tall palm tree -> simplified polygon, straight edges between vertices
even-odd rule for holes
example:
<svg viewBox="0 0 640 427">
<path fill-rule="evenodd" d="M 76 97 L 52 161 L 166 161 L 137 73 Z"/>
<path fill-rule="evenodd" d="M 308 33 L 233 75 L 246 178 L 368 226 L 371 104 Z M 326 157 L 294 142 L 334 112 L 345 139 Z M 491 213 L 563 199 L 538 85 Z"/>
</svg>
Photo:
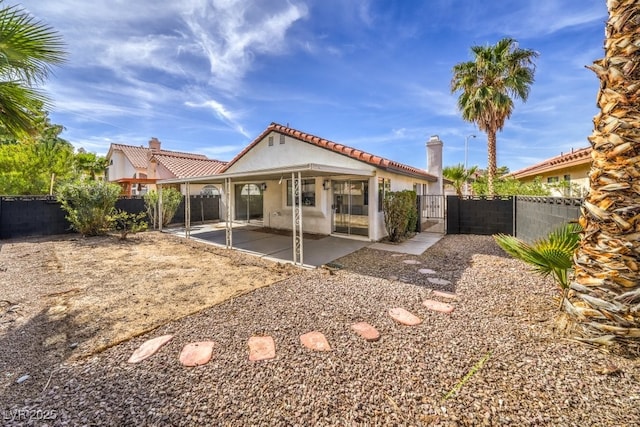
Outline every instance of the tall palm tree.
<svg viewBox="0 0 640 427">
<path fill-rule="evenodd" d="M 458 197 L 462 198 L 463 194 L 462 190 L 465 185 L 468 181 L 475 173 L 477 169 L 477 166 L 474 166 L 469 169 L 465 169 L 464 165 L 458 164 L 454 166 L 448 166 L 443 169 L 443 176 L 452 182 L 452 185 L 454 188 Z"/>
<path fill-rule="evenodd" d="M 530 87 L 534 80 L 535 67 L 534 60 L 539 54 L 532 50 L 518 48 L 516 40 L 504 37 L 493 46 L 473 46 L 471 50 L 474 56 L 474 60 L 455 64 L 451 86 L 452 93 L 461 92 L 458 99 L 458 109 L 462 112 L 462 119 L 476 124 L 480 130 L 486 133 L 488 138 L 488 191 L 490 195 L 495 195 L 493 182 L 496 175 L 496 135 L 504 126 L 505 122 L 511 115 L 514 108 L 514 98 L 526 101 L 529 95 Z"/>
<path fill-rule="evenodd" d="M 597 102 L 601 112 L 594 117 L 594 130 L 589 139 L 593 148 L 589 193 L 583 204 L 580 222 L 584 230 L 580 246 L 574 258 L 575 278 L 571 286 L 573 293 L 564 308 L 577 322 L 578 331 L 585 341 L 607 345 L 611 348 L 640 355 L 640 106 L 640 3 L 636 0 L 607 1 L 609 16 L 606 26 L 605 58 L 594 62 L 590 67 L 598 76 L 601 82 Z"/>
<path fill-rule="evenodd" d="M 48 103 L 47 97 L 35 87 L 47 78 L 52 66 L 62 64 L 65 58 L 64 45 L 60 36 L 50 27 L 32 17 L 22 8 L 15 6 L 7 6 L 0 0 L 0 124 L 17 137 L 23 137 L 29 134 L 35 126 L 34 120 L 40 112 L 40 108 Z"/>
</svg>

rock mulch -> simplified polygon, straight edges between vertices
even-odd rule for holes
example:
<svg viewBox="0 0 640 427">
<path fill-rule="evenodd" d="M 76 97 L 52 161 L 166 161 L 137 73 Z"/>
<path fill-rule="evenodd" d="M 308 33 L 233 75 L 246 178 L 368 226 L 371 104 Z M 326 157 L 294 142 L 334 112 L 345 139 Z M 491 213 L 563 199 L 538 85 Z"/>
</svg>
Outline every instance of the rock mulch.
<svg viewBox="0 0 640 427">
<path fill-rule="evenodd" d="M 420 256 L 393 257 L 368 248 L 336 261 L 345 267 L 334 275 L 319 271 L 306 272 L 158 328 L 151 333 L 113 347 L 89 359 L 54 367 L 47 388 L 19 401 L 11 398 L 11 390 L 0 398 L 4 410 L 54 410 L 56 415 L 49 425 L 283 425 L 414 425 L 640 425 L 640 362 L 605 354 L 559 336 L 553 329 L 557 292 L 551 281 L 537 277 L 525 265 L 504 255 L 489 236 L 448 236 Z M 175 359 L 185 345 L 205 338 L 216 343 L 215 357 L 204 365 L 186 369 Z M 277 355 L 267 363 L 255 363 L 247 359 L 246 344 L 251 337 L 269 335 L 277 344 Z M 175 336 L 158 353 L 136 365 L 126 361 L 142 342 L 162 334 Z M 311 331 L 322 331 L 333 351 L 315 352 L 300 345 L 299 336 Z M 401 328 L 388 314 L 389 307 L 402 307 L 423 319 L 422 324 Z M 367 342 L 348 326 L 365 320 L 381 333 L 376 343 Z M 447 316 L 422 305 L 429 299 L 455 305 L 455 310 Z M 431 269 L 450 284 L 435 287 L 417 267 Z M 436 290 L 457 295 L 458 300 L 436 295 Z M 25 425 L 29 422 L 5 420 L 6 425 Z M 403 259 L 415 259 L 422 264 L 405 264 Z"/>
</svg>

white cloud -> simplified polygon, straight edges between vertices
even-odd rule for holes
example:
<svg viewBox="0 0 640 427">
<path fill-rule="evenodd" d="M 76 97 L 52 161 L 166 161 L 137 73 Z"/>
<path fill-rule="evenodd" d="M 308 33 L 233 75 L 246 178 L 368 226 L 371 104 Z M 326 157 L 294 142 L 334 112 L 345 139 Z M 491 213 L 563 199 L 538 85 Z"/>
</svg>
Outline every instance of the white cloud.
<svg viewBox="0 0 640 427">
<path fill-rule="evenodd" d="M 237 132 L 248 138 L 250 137 L 249 133 L 244 128 L 238 121 L 236 117 L 236 114 L 230 111 L 223 105 L 217 101 L 213 100 L 208 100 L 200 103 L 197 103 L 189 101 L 185 102 L 186 106 L 194 108 L 207 108 L 213 110 L 213 111 L 219 119 L 226 123 Z"/>
</svg>

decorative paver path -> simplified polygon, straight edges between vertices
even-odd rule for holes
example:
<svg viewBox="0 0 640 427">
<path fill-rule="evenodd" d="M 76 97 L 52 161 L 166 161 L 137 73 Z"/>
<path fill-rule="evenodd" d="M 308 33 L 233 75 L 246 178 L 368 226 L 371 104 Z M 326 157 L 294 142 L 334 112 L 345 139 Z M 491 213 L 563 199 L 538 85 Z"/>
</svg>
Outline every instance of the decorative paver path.
<svg viewBox="0 0 640 427">
<path fill-rule="evenodd" d="M 424 269 L 418 269 L 419 273 L 423 274 L 427 274 L 431 275 L 432 274 L 436 274 L 436 271 L 426 268 L 422 268 Z"/>
<path fill-rule="evenodd" d="M 210 341 L 198 342 L 190 343 L 185 346 L 180 354 L 179 359 L 182 364 L 187 367 L 192 367 L 204 365 L 211 360 L 213 353 L 213 348 L 216 342 Z"/>
<path fill-rule="evenodd" d="M 443 313 L 449 314 L 454 311 L 454 306 L 450 304 L 434 300 L 426 299 L 428 300 L 423 301 L 423 305 L 429 309 L 435 311 Z"/>
<path fill-rule="evenodd" d="M 146 341 L 137 349 L 134 352 L 128 360 L 128 363 L 138 363 L 146 359 L 156 353 L 159 349 L 173 338 L 173 335 L 165 335 Z"/>
<path fill-rule="evenodd" d="M 301 344 L 308 348 L 312 350 L 319 351 L 331 351 L 331 348 L 326 338 L 321 332 L 317 331 L 313 331 L 308 333 L 307 333 L 300 336 L 300 340 Z"/>
<path fill-rule="evenodd" d="M 430 278 L 427 278 L 428 281 L 433 284 L 446 286 L 451 284 L 451 282 L 447 280 L 438 278 L 428 277 Z"/>
<path fill-rule="evenodd" d="M 432 295 L 448 299 L 453 300 L 457 300 L 458 298 L 457 294 L 441 291 L 436 291 L 438 290 L 434 291 L 433 291 Z"/>
<path fill-rule="evenodd" d="M 275 358 L 275 344 L 273 338 L 270 336 L 255 336 L 250 338 L 248 342 L 249 350 L 249 361 L 256 361 L 267 360 Z"/>
<path fill-rule="evenodd" d="M 366 322 L 359 322 L 352 325 L 351 326 L 354 331 L 363 338 L 367 341 L 372 342 L 380 340 L 380 333 L 371 325 Z"/>
<path fill-rule="evenodd" d="M 403 263 L 412 265 L 416 265 L 421 264 L 421 262 L 416 260 L 412 260 L 410 259 L 408 260 L 403 260 Z"/>
<path fill-rule="evenodd" d="M 389 315 L 396 321 L 401 324 L 409 326 L 414 326 L 423 323 L 421 319 L 413 314 L 402 308 L 393 308 L 389 310 Z"/>
</svg>

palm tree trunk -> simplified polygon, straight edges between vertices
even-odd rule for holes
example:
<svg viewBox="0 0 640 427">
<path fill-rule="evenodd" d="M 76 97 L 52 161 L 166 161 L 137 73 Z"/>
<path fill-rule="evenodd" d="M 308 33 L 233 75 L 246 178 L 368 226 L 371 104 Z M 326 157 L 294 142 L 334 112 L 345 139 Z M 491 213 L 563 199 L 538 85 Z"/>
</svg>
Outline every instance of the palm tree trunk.
<svg viewBox="0 0 640 427">
<path fill-rule="evenodd" d="M 495 196 L 494 183 L 495 178 L 497 169 L 496 160 L 496 142 L 497 138 L 495 130 L 491 130 L 487 132 L 488 140 L 487 146 L 488 156 L 488 172 L 487 177 L 488 195 L 491 197 Z"/>
<path fill-rule="evenodd" d="M 574 257 L 575 276 L 571 284 L 569 299 L 565 301 L 564 308 L 575 321 L 580 339 L 587 342 L 605 345 L 613 350 L 640 355 L 640 94 L 640 3 L 636 0 L 607 1 L 609 16 L 606 27 L 605 58 L 597 61 L 589 68 L 596 72 L 601 82 L 597 101 L 601 111 L 594 119 L 594 131 L 589 139 L 593 149 L 590 176 L 590 191 L 583 205 L 580 223 L 584 229 L 581 244 Z"/>
</svg>

